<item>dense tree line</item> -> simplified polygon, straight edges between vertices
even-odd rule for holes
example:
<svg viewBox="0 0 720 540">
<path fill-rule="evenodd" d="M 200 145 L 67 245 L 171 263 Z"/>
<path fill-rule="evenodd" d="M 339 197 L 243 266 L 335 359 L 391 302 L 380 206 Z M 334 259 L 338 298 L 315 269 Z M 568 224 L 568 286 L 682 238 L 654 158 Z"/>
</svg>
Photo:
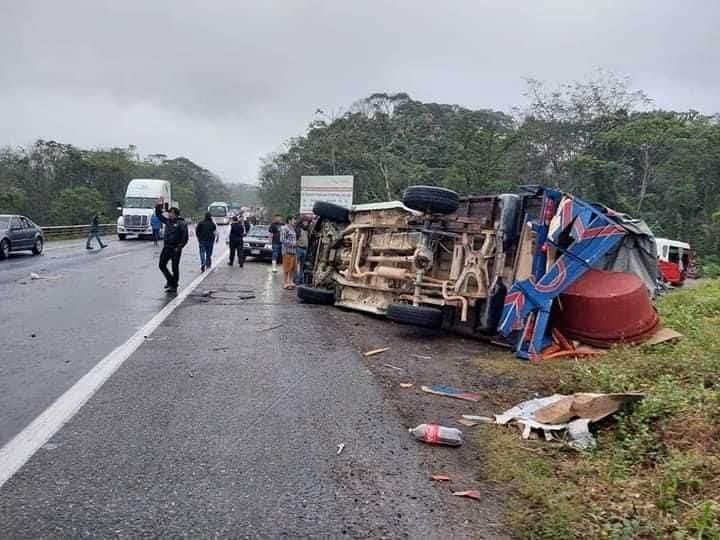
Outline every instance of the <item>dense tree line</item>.
<svg viewBox="0 0 720 540">
<path fill-rule="evenodd" d="M 315 174 L 351 174 L 355 176 L 355 203 L 398 199 L 405 187 L 414 183 L 446 186 L 465 194 L 482 194 L 512 191 L 522 184 L 544 184 L 557 186 L 580 196 L 647 220 L 657 235 L 690 241 L 704 254 L 720 254 L 718 217 L 720 208 L 720 124 L 717 118 L 693 112 L 651 110 L 651 102 L 642 91 L 630 91 L 625 80 L 603 72 L 588 80 L 550 89 L 538 81 L 528 80 L 527 105 L 511 114 L 488 110 L 472 110 L 455 105 L 418 102 L 406 94 L 375 94 L 353 105 L 348 111 L 331 119 L 319 110 L 305 135 L 288 141 L 283 151 L 265 157 L 260 171 L 260 194 L 266 206 L 277 211 L 290 212 L 298 209 L 300 176 Z"/>
<path fill-rule="evenodd" d="M 128 182 L 131 178 L 155 178 L 171 180 L 174 197 L 185 214 L 197 214 L 214 200 L 227 200 L 240 187 L 225 185 L 217 176 L 186 158 L 167 159 L 164 155 L 155 155 L 143 160 L 139 159 L 134 147 L 91 150 L 86 150 L 52 141 L 39 140 L 27 148 L 0 148 L 0 213 L 23 213 L 41 225 L 65 225 L 86 223 L 94 211 L 99 211 L 105 220 L 114 221 L 118 214 L 116 208 L 123 199 Z"/>
</svg>

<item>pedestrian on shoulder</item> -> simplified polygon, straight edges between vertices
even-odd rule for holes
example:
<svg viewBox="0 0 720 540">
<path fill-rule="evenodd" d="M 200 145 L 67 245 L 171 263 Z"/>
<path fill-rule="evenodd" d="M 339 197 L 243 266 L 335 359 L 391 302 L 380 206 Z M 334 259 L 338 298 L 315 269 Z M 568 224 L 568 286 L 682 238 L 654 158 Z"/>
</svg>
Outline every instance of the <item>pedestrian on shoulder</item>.
<svg viewBox="0 0 720 540">
<path fill-rule="evenodd" d="M 296 251 L 297 247 L 296 220 L 294 216 L 288 216 L 286 224 L 281 230 L 281 241 L 284 279 L 283 280 L 283 289 L 291 289 L 295 288 L 294 281 L 296 270 Z"/>
<path fill-rule="evenodd" d="M 99 221 L 99 216 L 96 211 L 93 216 L 90 224 L 90 228 L 86 244 L 86 249 L 88 250 L 92 249 L 91 245 L 91 241 L 94 237 L 98 243 L 100 248 L 103 249 L 108 246 L 102 242 L 101 235 L 101 231 Z"/>
<path fill-rule="evenodd" d="M 282 258 L 282 246 L 280 237 L 281 229 L 283 228 L 282 217 L 277 213 L 273 218 L 272 222 L 269 228 L 269 231 L 272 236 L 272 272 L 276 273 L 278 264 Z"/>
<path fill-rule="evenodd" d="M 303 220 L 298 226 L 296 230 L 297 238 L 296 256 L 297 262 L 297 269 L 295 279 L 295 284 L 302 284 L 304 280 L 304 267 L 309 241 L 309 235 L 308 231 L 309 225 L 307 221 Z"/>
<path fill-rule="evenodd" d="M 162 223 L 158 217 L 154 213 L 151 217 L 151 225 L 153 237 L 154 246 L 157 246 L 160 239 L 160 234 L 162 226 Z"/>
<path fill-rule="evenodd" d="M 165 290 L 170 293 L 176 292 L 179 284 L 180 273 L 179 268 L 182 251 L 188 241 L 188 231 L 185 221 L 180 215 L 179 209 L 175 207 L 169 208 L 167 218 L 163 213 L 163 204 L 162 198 L 155 208 L 155 214 L 164 225 L 164 243 L 159 260 L 159 267 L 166 279 Z M 171 265 L 172 273 L 167 270 L 168 261 Z"/>
<path fill-rule="evenodd" d="M 245 229 L 244 225 L 240 222 L 237 216 L 233 216 L 229 236 L 229 247 L 230 251 L 228 264 L 233 267 L 235 256 L 237 253 L 238 264 L 241 269 L 244 265 L 245 256 L 243 244 L 244 242 Z"/>
<path fill-rule="evenodd" d="M 212 267 L 212 257 L 216 234 L 216 226 L 210 213 L 206 212 L 203 220 L 196 225 L 195 231 L 199 246 L 199 250 L 201 266 L 201 273 Z"/>
</svg>

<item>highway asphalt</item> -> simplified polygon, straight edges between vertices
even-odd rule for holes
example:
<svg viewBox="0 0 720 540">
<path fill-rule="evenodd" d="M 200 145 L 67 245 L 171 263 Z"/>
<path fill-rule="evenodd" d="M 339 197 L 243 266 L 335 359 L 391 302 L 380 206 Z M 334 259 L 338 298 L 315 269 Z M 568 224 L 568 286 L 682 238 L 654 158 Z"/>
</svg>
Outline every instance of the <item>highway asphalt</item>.
<svg viewBox="0 0 720 540">
<path fill-rule="evenodd" d="M 8 441 L 107 354 L 130 337 L 171 299 L 163 290 L 164 279 L 156 266 L 161 247 L 154 247 L 151 241 L 128 240 L 119 242 L 116 237 L 104 237 L 109 246 L 105 249 L 85 250 L 85 240 L 48 242 L 44 253 L 37 257 L 27 253 L 15 253 L 0 263 L 0 447 Z M 197 243 L 192 237 L 181 259 L 181 288 L 200 273 Z M 225 244 L 220 242 L 216 251 L 224 251 Z M 42 279 L 31 279 L 31 273 L 37 274 Z"/>
<path fill-rule="evenodd" d="M 432 489 L 422 455 L 430 449 L 413 440 L 339 324 L 333 308 L 297 304 L 294 293 L 280 290 L 280 276 L 269 273 L 267 263 L 247 263 L 243 269 L 220 265 L 141 346 L 71 420 L 0 489 L 0 522 L 7 538 L 151 538 L 160 537 L 215 538 L 316 538 L 489 537 L 475 526 L 469 530 L 447 513 L 442 492 Z M 128 245 L 124 263 L 149 261 L 134 295 L 119 296 L 123 288 L 108 285 L 122 274 L 102 270 L 112 262 L 97 260 L 93 272 L 85 264 L 47 265 L 47 274 L 66 274 L 71 301 L 82 314 L 82 300 L 97 294 L 88 314 L 77 321 L 58 310 L 57 282 L 40 282 L 46 293 L 32 293 L 36 307 L 49 297 L 48 312 L 68 325 L 48 337 L 58 343 L 72 331 L 78 333 L 71 364 L 78 363 L 78 353 L 87 369 L 101 352 L 97 345 L 93 354 L 84 336 L 97 336 L 113 319 L 100 314 L 108 302 L 115 311 L 134 311 L 104 335 L 116 342 L 123 337 L 117 327 L 123 325 L 127 333 L 165 303 L 154 268 L 153 248 Z M 18 339 L 12 345 L 49 363 L 53 352 Z M 33 372 L 51 379 L 53 374 L 38 369 Z M 41 317 L 41 328 L 51 328 L 50 321 Z M 17 384 L 32 377 L 15 375 Z M 13 288 L 33 290 L 33 283 Z M 454 452 L 448 448 L 434 448 L 434 452 Z"/>
</svg>

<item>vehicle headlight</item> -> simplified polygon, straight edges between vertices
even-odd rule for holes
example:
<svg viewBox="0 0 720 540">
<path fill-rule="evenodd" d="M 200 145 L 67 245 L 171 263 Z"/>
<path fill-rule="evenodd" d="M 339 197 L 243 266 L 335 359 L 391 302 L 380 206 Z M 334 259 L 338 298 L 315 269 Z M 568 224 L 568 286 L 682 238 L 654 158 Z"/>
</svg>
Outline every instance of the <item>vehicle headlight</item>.
<svg viewBox="0 0 720 540">
<path fill-rule="evenodd" d="M 250 247 L 250 244 L 248 242 L 244 242 L 243 245 L 243 247 Z"/>
<path fill-rule="evenodd" d="M 266 244 L 265 247 L 265 249 L 272 249 L 272 244 Z"/>
</svg>

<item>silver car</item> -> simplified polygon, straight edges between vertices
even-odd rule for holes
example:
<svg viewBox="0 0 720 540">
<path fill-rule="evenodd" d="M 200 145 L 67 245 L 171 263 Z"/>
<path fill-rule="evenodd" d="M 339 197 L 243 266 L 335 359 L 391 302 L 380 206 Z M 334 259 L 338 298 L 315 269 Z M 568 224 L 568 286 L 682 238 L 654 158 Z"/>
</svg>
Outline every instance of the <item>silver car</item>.
<svg viewBox="0 0 720 540">
<path fill-rule="evenodd" d="M 44 237 L 41 228 L 28 218 L 20 215 L 4 214 L 0 214 L 0 259 L 4 259 L 8 257 L 11 252 L 24 251 L 31 251 L 34 255 L 38 255 L 42 253 L 44 244 Z"/>
</svg>

